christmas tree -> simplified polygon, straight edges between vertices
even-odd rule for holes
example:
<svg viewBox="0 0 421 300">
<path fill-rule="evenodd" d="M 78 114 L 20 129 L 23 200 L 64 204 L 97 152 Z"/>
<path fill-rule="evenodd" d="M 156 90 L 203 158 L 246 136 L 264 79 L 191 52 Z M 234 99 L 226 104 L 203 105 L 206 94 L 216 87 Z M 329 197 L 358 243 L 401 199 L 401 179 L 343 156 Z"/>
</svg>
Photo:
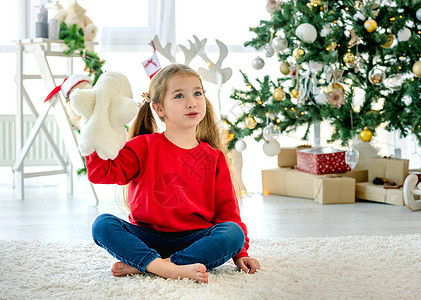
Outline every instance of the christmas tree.
<svg viewBox="0 0 421 300">
<path fill-rule="evenodd" d="M 332 1 L 310 0 L 278 1 L 270 0 L 266 5 L 271 19 L 261 21 L 259 26 L 249 28 L 257 36 L 244 44 L 264 52 L 267 61 L 275 54 L 280 64 L 280 74 L 265 74 L 253 84 L 246 74 L 242 72 L 246 88 L 234 90 L 231 98 L 240 102 L 245 111 L 235 120 L 224 119 L 228 129 L 228 148 L 244 148 L 242 138 L 252 136 L 259 142 L 262 138 L 269 142 L 280 133 L 295 131 L 300 126 L 308 126 L 302 139 L 306 139 L 312 124 L 327 120 L 333 127 L 333 133 L 327 142 L 340 141 L 343 146 L 349 145 L 350 140 L 358 134 L 363 141 L 369 141 L 380 125 L 388 131 L 397 131 L 403 137 L 413 133 L 421 145 L 421 0 L 365 1 L 344 0 Z M 252 62 L 253 67 L 258 70 L 263 68 L 265 60 L 257 56 Z"/>
</svg>

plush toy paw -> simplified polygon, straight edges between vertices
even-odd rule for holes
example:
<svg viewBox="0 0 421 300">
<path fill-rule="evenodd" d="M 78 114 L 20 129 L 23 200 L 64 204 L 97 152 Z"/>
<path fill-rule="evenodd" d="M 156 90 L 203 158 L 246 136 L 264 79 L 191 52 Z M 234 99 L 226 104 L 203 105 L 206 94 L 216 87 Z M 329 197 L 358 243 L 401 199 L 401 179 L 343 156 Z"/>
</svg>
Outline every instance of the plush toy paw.
<svg viewBox="0 0 421 300">
<path fill-rule="evenodd" d="M 96 151 L 99 157 L 105 160 L 115 158 L 127 140 L 127 132 L 124 125 L 130 122 L 135 116 L 138 110 L 138 106 L 136 102 L 132 100 L 133 95 L 129 81 L 124 74 L 117 72 L 106 72 L 101 75 L 96 84 L 91 90 L 76 90 L 70 95 L 71 105 L 74 111 L 82 116 L 79 149 L 82 155 L 88 155 Z"/>
</svg>

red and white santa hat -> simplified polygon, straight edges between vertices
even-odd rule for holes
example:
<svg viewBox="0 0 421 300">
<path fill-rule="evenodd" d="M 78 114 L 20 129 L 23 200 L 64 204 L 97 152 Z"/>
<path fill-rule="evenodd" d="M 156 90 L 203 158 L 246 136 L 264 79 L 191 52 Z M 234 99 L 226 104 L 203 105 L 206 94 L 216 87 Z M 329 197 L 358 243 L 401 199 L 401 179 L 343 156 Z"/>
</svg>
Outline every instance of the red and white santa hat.
<svg viewBox="0 0 421 300">
<path fill-rule="evenodd" d="M 63 95 L 66 99 L 68 99 L 71 91 L 76 86 L 82 82 L 87 82 L 91 84 L 92 86 L 92 80 L 88 77 L 89 76 L 76 74 L 77 75 L 72 75 L 64 79 L 63 83 L 60 85 L 55 87 L 49 94 L 44 101 L 45 102 L 49 100 L 61 90 Z"/>
</svg>

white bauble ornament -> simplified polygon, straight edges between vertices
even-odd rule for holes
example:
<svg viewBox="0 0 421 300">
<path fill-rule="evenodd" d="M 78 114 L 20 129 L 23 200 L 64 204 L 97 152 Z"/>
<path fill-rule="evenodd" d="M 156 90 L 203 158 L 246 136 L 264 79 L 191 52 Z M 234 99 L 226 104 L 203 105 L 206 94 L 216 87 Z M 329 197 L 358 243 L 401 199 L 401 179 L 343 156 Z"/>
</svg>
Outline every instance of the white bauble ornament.
<svg viewBox="0 0 421 300">
<path fill-rule="evenodd" d="M 281 134 L 279 126 L 272 124 L 268 124 L 263 130 L 263 139 L 266 141 L 270 141 L 275 139 Z"/>
<path fill-rule="evenodd" d="M 359 12 L 358 11 L 355 15 L 354 13 L 353 19 L 354 17 L 354 20 L 359 21 L 357 20 L 365 21 L 366 18 L 363 13 Z"/>
<path fill-rule="evenodd" d="M 421 8 L 419 8 L 416 12 L 416 17 L 420 22 L 421 20 Z"/>
<path fill-rule="evenodd" d="M 262 58 L 258 57 L 257 56 L 254 60 L 253 58 L 252 64 L 253 68 L 257 70 L 259 70 L 263 68 L 265 64 L 264 60 Z"/>
<path fill-rule="evenodd" d="M 402 100 L 406 106 L 407 106 L 411 105 L 412 101 L 412 97 L 408 96 L 410 95 L 407 95 L 403 96 Z"/>
<path fill-rule="evenodd" d="M 281 51 L 285 50 L 288 46 L 288 41 L 284 38 L 279 37 L 275 37 L 272 41 L 273 47 L 276 51 Z"/>
<path fill-rule="evenodd" d="M 272 140 L 267 142 L 265 141 L 263 145 L 263 149 L 264 153 L 268 156 L 274 156 L 279 154 L 281 150 L 280 144 L 276 140 Z"/>
<path fill-rule="evenodd" d="M 398 34 L 398 37 L 399 41 L 404 42 L 409 40 L 411 36 L 411 30 L 406 27 L 402 28 L 404 29 L 399 30 L 397 36 Z"/>
<path fill-rule="evenodd" d="M 320 35 L 321 37 L 325 37 L 332 32 L 332 30 L 330 26 L 331 25 L 326 24 L 328 25 L 324 25 L 322 31 L 321 29 Z"/>
<path fill-rule="evenodd" d="M 273 47 L 269 44 L 267 44 L 263 47 L 263 51 L 266 57 L 271 57 L 273 56 L 275 52 Z"/>
<path fill-rule="evenodd" d="M 348 150 L 345 153 L 345 161 L 351 169 L 354 169 L 357 164 L 358 164 L 359 158 L 359 151 L 352 146 L 350 146 Z"/>
<path fill-rule="evenodd" d="M 298 38 L 305 42 L 307 42 L 311 43 L 315 41 L 317 37 L 317 32 L 314 26 L 308 23 L 303 23 L 297 27 L 296 32 L 295 32 Z"/>
<path fill-rule="evenodd" d="M 241 152 L 245 150 L 247 146 L 247 145 L 244 141 L 240 139 L 241 140 L 238 140 L 235 144 L 235 149 L 239 152 Z"/>
<path fill-rule="evenodd" d="M 383 84 L 384 84 L 385 87 L 391 90 L 396 90 L 394 91 L 400 90 L 401 87 L 403 83 L 403 78 L 401 74 L 392 74 L 394 75 L 390 75 L 389 77 L 385 79 Z"/>
</svg>

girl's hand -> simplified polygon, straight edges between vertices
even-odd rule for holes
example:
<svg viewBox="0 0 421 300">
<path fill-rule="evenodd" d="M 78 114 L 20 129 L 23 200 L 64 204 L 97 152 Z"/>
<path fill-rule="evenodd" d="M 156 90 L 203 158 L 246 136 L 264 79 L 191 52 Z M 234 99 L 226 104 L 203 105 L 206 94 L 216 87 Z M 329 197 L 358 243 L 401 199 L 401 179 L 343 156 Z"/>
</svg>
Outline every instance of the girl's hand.
<svg viewBox="0 0 421 300">
<path fill-rule="evenodd" d="M 256 272 L 256 270 L 260 269 L 260 265 L 258 261 L 256 259 L 249 257 L 241 257 L 235 262 L 236 266 L 246 273 L 252 274 Z"/>
</svg>

